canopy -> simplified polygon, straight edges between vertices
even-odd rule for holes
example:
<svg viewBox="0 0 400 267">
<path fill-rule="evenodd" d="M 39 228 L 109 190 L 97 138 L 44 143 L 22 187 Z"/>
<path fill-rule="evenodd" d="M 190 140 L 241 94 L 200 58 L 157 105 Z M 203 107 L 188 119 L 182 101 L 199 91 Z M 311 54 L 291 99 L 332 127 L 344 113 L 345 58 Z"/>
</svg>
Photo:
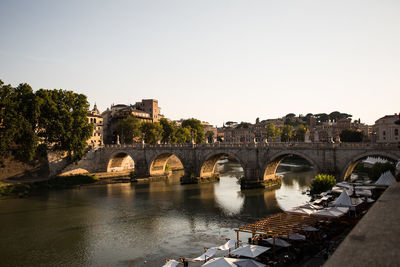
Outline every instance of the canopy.
<svg viewBox="0 0 400 267">
<path fill-rule="evenodd" d="M 294 207 L 286 211 L 288 213 L 302 215 L 310 215 L 317 210 L 315 209 L 311 209 L 299 207 Z"/>
<path fill-rule="evenodd" d="M 204 253 L 200 256 L 196 258 L 192 259 L 192 261 L 203 261 L 207 260 L 213 256 L 214 256 L 217 251 L 217 248 L 211 248 L 209 249 Z"/>
<path fill-rule="evenodd" d="M 254 260 L 250 259 L 238 259 L 233 263 L 237 266 L 242 267 L 265 267 L 266 265 Z"/>
<path fill-rule="evenodd" d="M 320 217 L 333 218 L 338 218 L 346 214 L 349 210 L 349 208 L 347 207 L 330 207 L 322 210 L 317 211 L 312 214 L 312 216 Z"/>
<path fill-rule="evenodd" d="M 251 258 L 254 258 L 270 249 L 269 247 L 265 247 L 256 245 L 245 245 L 247 246 L 240 247 L 236 249 L 231 252 L 231 255 L 238 256 L 243 256 Z"/>
<path fill-rule="evenodd" d="M 179 263 L 178 261 L 174 260 L 169 260 L 166 264 L 161 267 L 176 267 Z"/>
<path fill-rule="evenodd" d="M 311 226 L 304 226 L 303 229 L 304 231 L 311 232 L 319 231 L 320 230 L 316 228 Z"/>
<path fill-rule="evenodd" d="M 243 267 L 263 267 L 267 266 L 263 264 L 254 260 L 248 259 L 241 259 L 222 257 L 217 257 L 219 258 L 212 259 L 210 260 L 206 263 L 201 266 L 210 267 L 238 267 L 236 266 Z"/>
<path fill-rule="evenodd" d="M 291 244 L 282 239 L 278 238 L 275 238 L 275 246 L 286 247 L 292 246 L 291 245 Z M 266 241 L 272 245 L 274 244 L 274 242 L 273 238 L 269 238 L 264 241 Z"/>
<path fill-rule="evenodd" d="M 292 233 L 294 234 L 290 234 L 289 237 L 290 240 L 305 240 L 306 238 L 307 237 L 303 235 L 298 233 Z"/>
<path fill-rule="evenodd" d="M 236 266 L 233 262 L 237 260 L 237 259 L 232 258 L 218 257 L 210 260 L 206 263 L 201 266 L 212 267 L 236 267 Z"/>
<path fill-rule="evenodd" d="M 234 247 L 235 247 L 237 240 L 229 240 L 229 241 L 225 243 L 225 244 L 218 247 L 217 249 L 222 250 L 228 250 Z"/>
<path fill-rule="evenodd" d="M 337 199 L 333 202 L 332 206 L 341 207 L 351 207 L 353 206 L 350 198 L 346 191 L 344 190 Z"/>
<path fill-rule="evenodd" d="M 395 178 L 390 171 L 386 171 L 388 172 L 383 173 L 380 177 L 375 183 L 375 184 L 380 185 L 390 185 L 397 180 Z"/>
</svg>

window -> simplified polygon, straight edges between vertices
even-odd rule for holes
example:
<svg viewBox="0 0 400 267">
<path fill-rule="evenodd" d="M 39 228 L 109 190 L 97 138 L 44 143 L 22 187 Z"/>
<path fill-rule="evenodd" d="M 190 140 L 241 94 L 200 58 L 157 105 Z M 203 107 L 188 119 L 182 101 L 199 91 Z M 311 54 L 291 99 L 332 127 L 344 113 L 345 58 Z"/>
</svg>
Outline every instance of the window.
<svg viewBox="0 0 400 267">
<path fill-rule="evenodd" d="M 386 131 L 383 131 L 382 135 L 383 134 L 384 137 L 386 135 Z"/>
<path fill-rule="evenodd" d="M 398 136 L 399 134 L 399 130 L 397 129 L 396 128 L 394 132 L 395 136 Z"/>
</svg>

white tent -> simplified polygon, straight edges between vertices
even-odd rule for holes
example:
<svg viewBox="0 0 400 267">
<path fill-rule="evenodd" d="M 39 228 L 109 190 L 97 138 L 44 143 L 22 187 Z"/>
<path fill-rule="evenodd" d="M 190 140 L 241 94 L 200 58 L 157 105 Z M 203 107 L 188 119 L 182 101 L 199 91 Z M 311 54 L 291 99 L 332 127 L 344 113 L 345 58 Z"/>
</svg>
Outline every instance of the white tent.
<svg viewBox="0 0 400 267">
<path fill-rule="evenodd" d="M 178 261 L 174 260 L 169 260 L 166 264 L 161 267 L 176 267 L 179 263 Z"/>
<path fill-rule="evenodd" d="M 212 267 L 235 267 L 237 266 L 233 263 L 238 259 L 222 257 L 218 257 L 210 260 L 206 263 L 201 266 Z"/>
<path fill-rule="evenodd" d="M 291 244 L 282 239 L 278 238 L 275 238 L 275 246 L 286 247 L 292 246 L 291 245 Z M 274 244 L 274 240 L 273 238 L 269 238 L 265 240 L 267 241 L 267 242 L 272 245 Z"/>
<path fill-rule="evenodd" d="M 395 177 L 394 177 L 390 171 L 386 171 L 388 172 L 383 173 L 380 177 L 375 183 L 375 184 L 380 185 L 388 185 L 388 186 L 392 184 L 392 183 L 396 181 Z"/>
<path fill-rule="evenodd" d="M 346 191 L 344 189 L 340 195 L 332 204 L 332 206 L 341 207 L 351 207 L 353 206 L 350 198 Z"/>
<path fill-rule="evenodd" d="M 204 253 L 200 256 L 196 258 L 192 259 L 192 261 L 203 261 L 207 260 L 213 256 L 214 256 L 218 249 L 216 248 L 211 248 L 209 249 Z"/>
<path fill-rule="evenodd" d="M 316 209 L 311 209 L 299 207 L 294 207 L 286 211 L 286 213 L 296 214 L 301 215 L 311 215 L 314 211 L 315 213 Z"/>
<path fill-rule="evenodd" d="M 330 207 L 322 210 L 317 211 L 312 214 L 312 216 L 321 217 L 334 218 L 338 218 L 346 214 L 349 210 L 349 208 L 347 207 Z"/>
<path fill-rule="evenodd" d="M 254 260 L 248 259 L 238 259 L 233 263 L 237 266 L 242 267 L 266 267 L 266 265 Z"/>
<path fill-rule="evenodd" d="M 311 232 L 320 231 L 316 228 L 311 226 L 304 226 L 303 229 L 304 231 Z"/>
<path fill-rule="evenodd" d="M 292 240 L 305 240 L 306 238 L 306 236 L 298 233 L 293 233 L 289 235 L 289 239 Z"/>
<path fill-rule="evenodd" d="M 270 249 L 269 247 L 265 247 L 256 245 L 245 245 L 247 246 L 240 247 L 236 249 L 231 252 L 231 255 L 238 256 L 243 256 L 247 257 L 254 258 Z"/>
<path fill-rule="evenodd" d="M 236 266 L 243 267 L 265 267 L 266 265 L 251 259 L 241 259 L 222 257 L 217 257 L 219 258 L 212 259 L 206 263 L 201 266 L 210 267 L 238 267 Z"/>
<path fill-rule="evenodd" d="M 222 250 L 228 250 L 234 247 L 235 247 L 235 246 L 237 242 L 237 240 L 231 240 L 227 241 L 224 245 L 219 246 L 217 249 Z"/>
</svg>

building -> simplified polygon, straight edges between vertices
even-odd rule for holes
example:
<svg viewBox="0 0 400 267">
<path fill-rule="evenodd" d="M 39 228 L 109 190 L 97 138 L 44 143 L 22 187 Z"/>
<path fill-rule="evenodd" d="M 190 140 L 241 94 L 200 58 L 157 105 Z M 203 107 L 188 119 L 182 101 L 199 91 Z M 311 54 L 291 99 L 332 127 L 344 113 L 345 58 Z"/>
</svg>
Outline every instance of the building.
<svg viewBox="0 0 400 267">
<path fill-rule="evenodd" d="M 158 100 L 152 99 L 144 99 L 140 102 L 136 102 L 133 108 L 143 111 L 149 114 L 150 114 L 151 118 L 153 122 L 157 122 L 164 116 L 160 115 L 161 113 L 161 109 L 158 105 Z"/>
<path fill-rule="evenodd" d="M 93 131 L 91 136 L 87 141 L 88 146 L 95 148 L 96 147 L 103 145 L 103 120 L 102 116 L 101 116 L 96 104 L 95 104 L 93 109 L 89 111 L 88 110 L 87 118 L 89 123 L 93 124 Z"/>
<path fill-rule="evenodd" d="M 381 118 L 376 121 L 373 127 L 372 133 L 373 137 L 377 143 L 396 143 L 400 142 L 400 125 L 395 124 L 395 120 L 396 121 L 399 119 L 399 115 L 395 114 L 393 115 L 387 115 Z"/>
<path fill-rule="evenodd" d="M 142 122 L 157 122 L 163 117 L 160 113 L 161 108 L 158 105 L 158 100 L 152 99 L 145 99 L 140 102 L 137 102 L 133 105 L 129 105 L 121 104 L 113 105 L 101 114 L 104 120 L 104 143 L 108 144 L 112 144 L 117 142 L 117 126 L 118 122 L 130 116 L 138 119 Z"/>
</svg>

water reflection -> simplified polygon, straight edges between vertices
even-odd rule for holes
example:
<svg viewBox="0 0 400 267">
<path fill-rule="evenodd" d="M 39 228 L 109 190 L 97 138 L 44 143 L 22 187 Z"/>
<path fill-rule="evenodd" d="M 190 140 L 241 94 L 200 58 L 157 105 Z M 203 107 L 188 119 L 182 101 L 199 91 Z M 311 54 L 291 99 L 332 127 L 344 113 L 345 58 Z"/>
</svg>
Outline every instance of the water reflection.
<svg viewBox="0 0 400 267">
<path fill-rule="evenodd" d="M 193 257 L 199 256 L 205 247 L 209 247 L 224 243 L 226 238 L 235 238 L 233 229 L 308 200 L 307 196 L 300 193 L 306 189 L 313 175 L 313 171 L 301 169 L 291 166 L 280 166 L 278 170 L 284 176 L 281 188 L 277 190 L 266 190 L 260 189 L 241 191 L 236 179 L 244 175 L 238 163 L 224 163 L 216 167 L 221 173 L 221 180 L 216 183 L 193 185 L 180 185 L 179 178 L 183 173 L 177 172 L 167 180 L 148 183 L 103 185 L 83 187 L 71 190 L 55 191 L 28 199 L 0 200 L 0 228 L 2 232 L 0 251 L 8 257 L 2 257 L 2 265 L 10 266 L 160 266 L 166 257 L 175 259 L 180 256 Z"/>
</svg>

